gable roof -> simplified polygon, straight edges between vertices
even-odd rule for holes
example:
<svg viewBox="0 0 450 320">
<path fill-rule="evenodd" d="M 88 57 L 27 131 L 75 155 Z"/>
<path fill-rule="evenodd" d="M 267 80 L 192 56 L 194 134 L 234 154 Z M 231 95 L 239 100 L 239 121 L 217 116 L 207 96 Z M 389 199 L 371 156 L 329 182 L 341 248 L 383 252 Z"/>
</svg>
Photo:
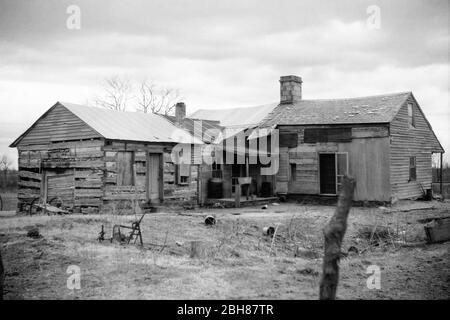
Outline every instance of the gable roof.
<svg viewBox="0 0 450 320">
<path fill-rule="evenodd" d="M 219 123 L 219 121 L 213 120 L 198 119 L 190 118 L 184 118 L 181 123 L 181 127 L 189 132 L 191 135 L 195 135 L 194 128 L 196 122 L 201 123 L 202 135 L 202 141 L 207 142 L 211 142 L 216 139 L 218 134 L 215 132 L 220 132 L 224 129 Z M 173 124 L 176 125 L 176 117 L 169 115 L 162 115 L 167 119 Z"/>
<path fill-rule="evenodd" d="M 293 104 L 279 104 L 262 122 L 260 127 L 268 127 L 276 125 L 317 125 L 340 124 L 369 123 L 387 123 L 391 122 L 403 104 L 411 94 L 411 92 L 398 93 L 343 99 L 330 99 L 302 100 Z"/>
<path fill-rule="evenodd" d="M 37 123 L 54 109 L 61 106 L 67 109 L 85 123 L 102 137 L 106 139 L 131 141 L 152 142 L 179 143 L 189 143 L 202 144 L 202 141 L 194 137 L 188 132 L 175 126 L 163 116 L 155 114 L 149 114 L 134 112 L 124 112 L 63 102 L 58 102 L 45 113 L 26 131 L 9 146 L 14 148 L 34 127 Z"/>
<path fill-rule="evenodd" d="M 269 104 L 251 107 L 236 108 L 224 109 L 200 109 L 194 112 L 190 117 L 194 118 L 210 120 L 215 120 L 220 121 L 220 125 L 226 127 L 240 127 L 245 128 L 258 125 L 269 113 L 277 107 L 278 103 Z"/>
</svg>

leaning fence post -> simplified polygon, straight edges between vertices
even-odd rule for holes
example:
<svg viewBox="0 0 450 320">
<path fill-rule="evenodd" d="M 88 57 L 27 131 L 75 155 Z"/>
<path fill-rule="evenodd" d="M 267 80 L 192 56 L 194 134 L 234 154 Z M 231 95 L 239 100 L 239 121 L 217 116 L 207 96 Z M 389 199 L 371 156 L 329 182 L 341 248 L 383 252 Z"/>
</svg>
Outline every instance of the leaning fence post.
<svg viewBox="0 0 450 320">
<path fill-rule="evenodd" d="M 0 300 L 3 300 L 3 295 L 4 277 L 4 269 L 2 260 L 1 251 L 0 252 Z"/>
<path fill-rule="evenodd" d="M 320 300 L 334 300 L 336 296 L 337 287 L 339 279 L 339 265 L 338 265 L 341 253 L 341 245 L 346 231 L 348 214 L 352 203 L 355 185 L 355 180 L 344 176 L 342 184 L 342 190 L 339 196 L 337 207 L 333 216 L 324 229 L 325 247 L 323 262 L 323 268 L 320 286 Z"/>
</svg>

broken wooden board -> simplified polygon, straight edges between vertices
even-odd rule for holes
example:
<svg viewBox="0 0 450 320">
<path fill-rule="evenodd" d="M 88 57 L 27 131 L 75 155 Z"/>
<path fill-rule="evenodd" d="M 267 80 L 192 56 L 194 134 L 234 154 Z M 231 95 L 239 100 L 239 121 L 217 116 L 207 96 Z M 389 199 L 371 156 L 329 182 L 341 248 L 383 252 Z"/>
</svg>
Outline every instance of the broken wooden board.
<svg viewBox="0 0 450 320">
<path fill-rule="evenodd" d="M 68 211 L 48 204 L 36 204 L 33 206 L 35 206 L 43 210 L 46 210 L 47 212 L 59 214 L 64 213 L 62 214 L 66 214 L 70 213 Z"/>
<path fill-rule="evenodd" d="M 437 218 L 432 221 L 428 223 L 424 227 L 427 238 L 428 243 L 436 243 L 448 241 L 450 240 L 450 218 Z"/>
</svg>

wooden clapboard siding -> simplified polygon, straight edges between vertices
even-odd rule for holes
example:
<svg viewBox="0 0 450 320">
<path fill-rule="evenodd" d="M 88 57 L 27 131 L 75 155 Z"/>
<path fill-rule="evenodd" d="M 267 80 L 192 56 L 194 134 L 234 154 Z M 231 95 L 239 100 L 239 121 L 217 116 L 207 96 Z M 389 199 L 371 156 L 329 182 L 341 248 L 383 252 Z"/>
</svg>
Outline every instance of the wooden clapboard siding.
<svg viewBox="0 0 450 320">
<path fill-rule="evenodd" d="M 277 193 L 284 193 L 284 194 L 288 193 L 289 170 L 289 157 L 288 148 L 286 147 L 280 147 L 279 150 L 279 163 L 278 172 L 276 176 L 276 187 L 275 189 Z"/>
<path fill-rule="evenodd" d="M 355 176 L 358 182 L 354 200 L 366 200 L 389 201 L 390 197 L 389 166 L 389 124 L 356 124 L 342 126 L 351 129 L 351 141 L 338 143 L 332 142 L 304 143 L 304 128 L 330 128 L 334 126 L 280 126 L 280 133 L 298 133 L 298 147 L 285 149 L 280 148 L 280 170 L 277 176 L 277 191 L 280 192 L 279 187 L 283 188 L 287 184 L 288 193 L 297 194 L 320 194 L 318 158 L 319 153 L 348 152 L 349 173 Z M 296 164 L 296 178 L 294 181 L 290 175 L 290 163 Z"/>
<path fill-rule="evenodd" d="M 431 188 L 432 175 L 431 152 L 439 152 L 443 151 L 422 111 L 413 96 L 411 95 L 402 107 L 390 125 L 390 133 L 391 137 L 390 150 L 390 175 L 392 194 L 393 197 L 399 199 L 414 198 L 422 195 L 422 188 L 427 189 Z M 409 181 L 409 157 L 416 156 L 417 177 L 416 181 Z M 413 103 L 413 112 L 415 120 L 415 128 L 409 128 L 407 104 Z"/>
<path fill-rule="evenodd" d="M 373 138 L 354 139 L 349 143 L 340 143 L 338 146 L 338 152 L 348 152 L 348 159 L 349 173 L 356 181 L 354 200 L 369 201 L 390 201 L 389 147 L 389 137 Z"/>
<path fill-rule="evenodd" d="M 289 180 L 288 189 L 289 193 L 302 194 L 319 194 L 318 172 L 317 144 L 302 144 L 294 148 L 289 149 L 289 165 L 292 163 L 296 164 L 296 178 L 294 181 L 293 177 L 289 176 Z M 288 172 L 290 175 L 290 168 L 288 168 Z"/>
<path fill-rule="evenodd" d="M 65 107 L 58 104 L 53 107 L 33 124 L 20 141 L 18 145 L 26 145 L 43 144 L 55 141 L 77 140 L 95 138 L 100 138 L 101 136 L 80 119 L 71 112 Z"/>
</svg>

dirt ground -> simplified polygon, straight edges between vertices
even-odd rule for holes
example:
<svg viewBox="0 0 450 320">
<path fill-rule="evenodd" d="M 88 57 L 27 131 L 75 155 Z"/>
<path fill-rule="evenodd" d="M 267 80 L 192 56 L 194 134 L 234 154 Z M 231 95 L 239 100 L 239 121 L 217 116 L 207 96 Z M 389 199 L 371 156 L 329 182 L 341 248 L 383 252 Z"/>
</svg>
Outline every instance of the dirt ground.
<svg viewBox="0 0 450 320">
<path fill-rule="evenodd" d="M 108 239 L 114 224 L 132 223 L 136 216 L 88 215 L 46 216 L 17 216 L 10 212 L 0 213 L 0 243 L 6 272 L 5 283 L 5 299 L 318 299 L 323 247 L 322 229 L 333 214 L 335 207 L 289 203 L 277 204 L 269 204 L 267 211 L 257 207 L 237 209 L 207 209 L 168 213 L 153 213 L 145 216 L 142 224 L 144 247 L 106 242 L 99 243 L 96 239 L 103 223 Z M 450 215 L 450 202 L 406 202 L 391 209 L 353 207 L 349 217 L 348 228 L 343 245 L 338 299 L 450 299 L 450 242 L 426 245 L 423 225 L 416 220 L 427 217 Z M 366 281 L 369 276 L 366 272 L 369 265 L 377 265 L 381 271 L 381 289 L 368 289 Z M 81 289 L 68 289 L 67 282 L 71 274 L 66 271 L 73 265 L 80 267 Z M 200 241 L 200 256 L 191 258 L 191 241 Z M 373 231 L 368 238 L 361 230 L 381 230 L 389 226 L 388 236 L 382 237 Z M 276 230 L 274 238 L 263 235 L 262 228 L 273 225 Z M 205 226 L 204 217 L 208 215 L 215 215 L 217 222 L 214 226 Z M 38 227 L 42 237 L 34 238 L 26 236 L 31 227 Z"/>
</svg>

